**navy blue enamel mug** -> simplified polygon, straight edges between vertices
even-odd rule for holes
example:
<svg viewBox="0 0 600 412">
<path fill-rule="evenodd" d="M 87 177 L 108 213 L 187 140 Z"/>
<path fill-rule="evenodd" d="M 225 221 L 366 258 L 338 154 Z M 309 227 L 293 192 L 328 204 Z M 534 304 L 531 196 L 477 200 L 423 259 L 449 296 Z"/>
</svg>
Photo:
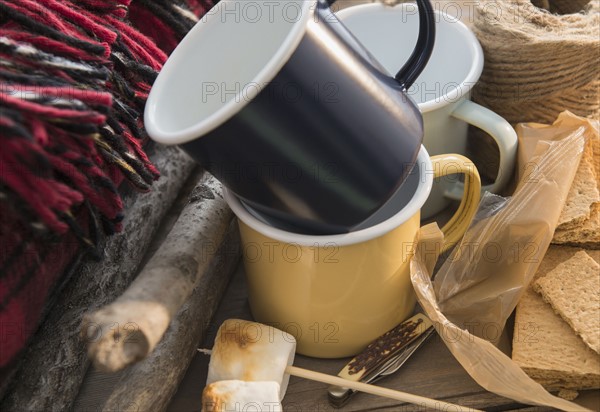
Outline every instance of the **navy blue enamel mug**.
<svg viewBox="0 0 600 412">
<path fill-rule="evenodd" d="M 416 105 L 405 92 L 425 66 L 432 51 L 435 34 L 434 15 L 428 0 L 417 0 L 420 22 L 418 42 L 411 56 L 395 77 L 391 77 L 338 20 L 326 0 L 290 0 L 268 1 L 222 0 L 197 23 L 171 55 L 153 85 L 145 110 L 145 125 L 151 139 L 164 144 L 177 144 L 252 208 L 303 229 L 305 233 L 323 234 L 348 232 L 372 215 L 396 192 L 416 162 L 423 135 L 422 117 Z"/>
</svg>

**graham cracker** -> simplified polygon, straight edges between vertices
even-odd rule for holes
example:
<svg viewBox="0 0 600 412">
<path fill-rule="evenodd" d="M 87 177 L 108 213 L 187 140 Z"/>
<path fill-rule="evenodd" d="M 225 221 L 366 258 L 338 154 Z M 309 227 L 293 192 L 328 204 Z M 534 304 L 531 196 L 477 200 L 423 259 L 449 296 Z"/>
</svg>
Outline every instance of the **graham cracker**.
<svg viewBox="0 0 600 412">
<path fill-rule="evenodd" d="M 600 249 L 600 203 L 594 203 L 591 208 L 590 217 L 581 224 L 571 229 L 557 229 L 554 234 L 552 241 L 553 244 L 559 244 L 582 247 L 590 249 Z"/>
<path fill-rule="evenodd" d="M 576 399 L 579 395 L 578 391 L 566 389 L 562 389 L 558 392 L 557 396 L 566 400 L 572 401 Z"/>
<path fill-rule="evenodd" d="M 566 202 L 561 213 L 558 223 L 557 229 L 562 230 L 573 229 L 585 222 L 590 217 L 591 207 L 594 203 L 600 202 L 600 194 L 597 182 L 597 175 L 595 171 L 593 147 L 591 141 L 588 141 L 580 162 L 572 184 L 569 191 Z"/>
<path fill-rule="evenodd" d="M 590 349 L 565 321 L 553 311 L 552 307 L 543 301 L 541 296 L 534 292 L 531 288 L 527 288 L 517 307 L 516 314 L 512 358 L 529 375 L 549 390 L 562 389 L 591 389 L 600 388 L 600 355 Z M 582 249 L 559 246 L 550 246 L 536 274 L 535 279 L 542 278 L 560 264 L 568 260 Z M 600 262 L 600 251 L 591 251 L 590 254 L 596 262 Z"/>
<path fill-rule="evenodd" d="M 590 137 L 589 145 L 591 146 L 592 150 L 592 161 L 594 168 L 596 178 L 597 188 L 600 192 L 600 133 L 599 135 L 600 123 L 594 120 L 593 125 L 596 133 Z"/>
<path fill-rule="evenodd" d="M 551 305 L 555 312 L 563 318 L 591 349 L 600 354 L 600 265 L 584 251 L 580 251 L 566 261 L 560 264 L 554 269 L 533 283 L 533 289 L 541 295 L 545 301 Z"/>
</svg>

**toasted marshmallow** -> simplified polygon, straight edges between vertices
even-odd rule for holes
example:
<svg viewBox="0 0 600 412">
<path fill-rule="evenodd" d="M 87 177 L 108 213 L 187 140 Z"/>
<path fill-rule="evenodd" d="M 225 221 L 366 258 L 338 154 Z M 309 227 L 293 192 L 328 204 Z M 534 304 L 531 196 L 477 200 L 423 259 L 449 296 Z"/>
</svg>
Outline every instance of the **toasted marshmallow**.
<svg viewBox="0 0 600 412">
<path fill-rule="evenodd" d="M 238 380 L 225 380 L 212 383 L 206 386 L 202 395 L 202 410 L 205 412 L 281 412 L 283 411 L 279 398 L 280 388 L 278 382 L 268 381 L 247 382 Z"/>
<path fill-rule="evenodd" d="M 282 400 L 286 392 L 289 380 L 289 375 L 285 373 L 286 366 L 293 364 L 296 346 L 296 339 L 291 335 L 273 327 L 254 322 L 236 319 L 229 319 L 222 324 L 217 333 L 210 360 L 207 380 L 207 384 L 224 380 L 263 381 L 273 381 L 278 383 L 280 387 L 279 399 Z"/>
</svg>

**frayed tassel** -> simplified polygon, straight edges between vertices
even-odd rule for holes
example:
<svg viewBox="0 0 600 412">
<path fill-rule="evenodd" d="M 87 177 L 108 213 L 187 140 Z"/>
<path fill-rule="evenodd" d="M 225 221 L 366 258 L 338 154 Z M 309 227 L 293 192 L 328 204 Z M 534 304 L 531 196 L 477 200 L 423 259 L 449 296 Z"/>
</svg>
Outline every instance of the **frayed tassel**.
<svg viewBox="0 0 600 412">
<path fill-rule="evenodd" d="M 150 87 L 166 58 L 166 54 L 150 40 L 122 21 L 131 1 L 105 1 L 83 0 L 76 2 L 52 0 L 10 0 L 0 4 L 0 11 L 12 21 L 0 27 L 0 55 L 6 63 L 0 69 L 0 129 L 3 146 L 1 164 L 6 173 L 0 177 L 0 193 L 10 190 L 26 203 L 28 210 L 23 214 L 36 214 L 48 230 L 63 233 L 68 230 L 80 233 L 74 221 L 65 222 L 72 208 L 87 199 L 108 234 L 120 229 L 123 216 L 123 204 L 116 188 L 123 176 L 139 190 L 146 191 L 160 175 L 141 147 L 146 138 L 141 121 L 145 100 Z M 15 199 L 14 195 L 6 194 L 2 199 Z M 11 117 L 3 115 L 10 112 L 17 115 Z M 24 168 L 34 172 L 22 174 Z M 41 164 L 45 165 L 42 172 L 38 170 Z"/>
<path fill-rule="evenodd" d="M 42 223 L 49 231 L 83 233 L 70 218 L 73 209 L 86 200 L 94 213 L 93 220 L 101 223 L 107 234 L 120 229 L 123 216 L 123 203 L 116 188 L 124 177 L 139 191 L 147 191 L 160 174 L 141 147 L 147 138 L 142 123 L 142 114 L 150 88 L 171 50 L 195 23 L 217 1 L 181 0 L 113 0 L 7 0 L 0 3 L 0 12 L 4 17 L 0 26 L 0 107 L 0 138 L 2 145 L 0 165 L 5 173 L 0 176 L 0 199 L 21 199 L 23 216 L 38 227 Z M 153 27 L 161 27 L 162 42 L 147 36 Z M 124 20 L 130 8 L 136 29 Z M 31 214 L 40 218 L 30 220 Z"/>
</svg>

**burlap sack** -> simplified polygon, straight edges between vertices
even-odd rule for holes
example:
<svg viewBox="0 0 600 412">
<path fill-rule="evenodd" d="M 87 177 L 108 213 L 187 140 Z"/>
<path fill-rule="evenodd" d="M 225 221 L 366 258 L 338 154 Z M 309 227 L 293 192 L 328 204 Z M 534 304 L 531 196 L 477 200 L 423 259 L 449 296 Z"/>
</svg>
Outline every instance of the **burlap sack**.
<svg viewBox="0 0 600 412">
<path fill-rule="evenodd" d="M 600 118 L 600 70 L 598 66 L 600 54 L 600 1 L 562 0 L 549 0 L 548 5 L 552 12 L 578 12 L 574 14 L 554 14 L 533 5 L 530 0 L 488 0 L 478 2 L 473 28 L 485 52 L 484 70 L 473 96 L 475 101 L 491 109 L 512 123 L 523 122 L 552 122 L 562 111 L 568 110 L 580 116 Z"/>
</svg>

